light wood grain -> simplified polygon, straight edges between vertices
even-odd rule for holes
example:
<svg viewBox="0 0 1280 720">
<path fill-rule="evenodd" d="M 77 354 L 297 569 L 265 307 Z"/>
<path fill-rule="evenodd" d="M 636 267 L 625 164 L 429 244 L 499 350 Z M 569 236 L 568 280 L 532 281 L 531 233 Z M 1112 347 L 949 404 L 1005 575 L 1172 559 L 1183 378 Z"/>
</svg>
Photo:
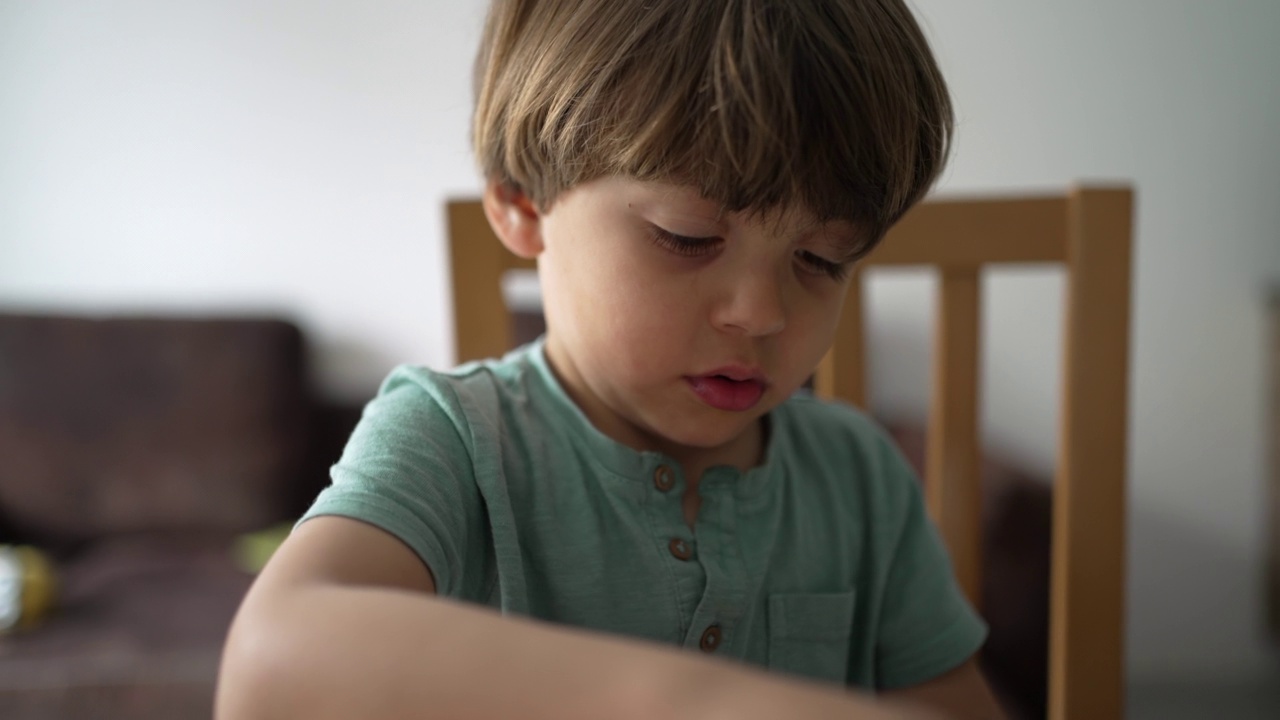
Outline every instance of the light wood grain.
<svg viewBox="0 0 1280 720">
<path fill-rule="evenodd" d="M 1128 375 L 1131 257 L 1132 193 L 1123 190 L 1077 189 L 1070 194 L 1068 220 L 1069 258 L 1059 459 L 1055 482 L 1051 577 L 1049 718 L 1053 720 L 1104 719 L 1118 720 L 1124 716 L 1124 645 Z"/>
<path fill-rule="evenodd" d="M 941 272 L 934 351 L 932 396 L 926 460 L 926 484 L 928 509 L 949 549 L 958 581 L 972 603 L 981 607 L 982 555 L 982 503 L 979 470 L 978 427 L 979 371 L 979 274 L 977 270 L 951 268 Z"/>
<path fill-rule="evenodd" d="M 851 279 L 833 344 L 821 362 L 814 377 L 814 391 L 817 396 L 828 399 L 839 399 L 861 408 L 866 408 L 865 358 L 864 353 L 864 313 L 862 272 L 855 272 Z"/>
<path fill-rule="evenodd" d="M 512 323 L 502 295 L 501 282 L 504 273 L 513 269 L 533 269 L 535 265 L 512 254 L 501 244 L 490 226 L 479 201 L 460 200 L 448 202 L 447 213 L 449 226 L 453 312 L 455 331 L 455 359 L 459 363 L 502 355 L 512 345 Z"/>
<path fill-rule="evenodd" d="M 1063 221 L 1067 210 L 1065 197 L 1018 197 L 1014 198 L 951 199 L 926 201 L 915 207 L 889 231 L 884 240 L 864 261 L 866 265 L 922 265 L 946 267 L 975 267 L 991 264 L 1027 263 L 1062 263 L 1066 258 L 1066 227 Z"/>
</svg>

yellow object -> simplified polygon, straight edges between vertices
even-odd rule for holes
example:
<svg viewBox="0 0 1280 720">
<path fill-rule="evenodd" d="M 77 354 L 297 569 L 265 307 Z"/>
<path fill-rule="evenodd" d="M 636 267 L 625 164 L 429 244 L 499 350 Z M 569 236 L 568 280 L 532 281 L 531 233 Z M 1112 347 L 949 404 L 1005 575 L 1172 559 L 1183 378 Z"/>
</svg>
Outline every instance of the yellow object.
<svg viewBox="0 0 1280 720">
<path fill-rule="evenodd" d="M 284 523 L 258 532 L 242 535 L 237 539 L 234 550 L 236 564 L 241 570 L 254 574 L 260 572 L 267 562 L 289 534 L 293 528 L 293 523 Z"/>
<path fill-rule="evenodd" d="M 23 546 L 0 545 L 0 634 L 30 628 L 36 625 L 48 615 L 54 604 L 57 593 L 57 583 L 52 564 L 46 554 L 33 547 Z"/>
</svg>

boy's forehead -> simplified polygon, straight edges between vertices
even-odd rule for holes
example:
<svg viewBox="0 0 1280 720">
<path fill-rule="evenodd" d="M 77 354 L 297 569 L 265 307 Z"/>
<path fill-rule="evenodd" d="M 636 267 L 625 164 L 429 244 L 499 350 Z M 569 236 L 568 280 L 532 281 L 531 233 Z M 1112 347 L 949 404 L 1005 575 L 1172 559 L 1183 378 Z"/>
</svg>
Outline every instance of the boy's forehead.
<svg viewBox="0 0 1280 720">
<path fill-rule="evenodd" d="M 812 235 L 816 234 L 831 235 L 833 239 L 848 237 L 850 242 L 855 242 L 859 231 L 853 222 L 842 219 L 822 219 L 806 206 L 798 203 L 777 207 L 730 210 L 722 204 L 704 196 L 695 187 L 670 183 L 632 180 L 632 198 L 628 204 L 634 209 L 659 211 L 722 226 L 757 224 L 768 226 L 771 230 L 793 234 Z"/>
</svg>

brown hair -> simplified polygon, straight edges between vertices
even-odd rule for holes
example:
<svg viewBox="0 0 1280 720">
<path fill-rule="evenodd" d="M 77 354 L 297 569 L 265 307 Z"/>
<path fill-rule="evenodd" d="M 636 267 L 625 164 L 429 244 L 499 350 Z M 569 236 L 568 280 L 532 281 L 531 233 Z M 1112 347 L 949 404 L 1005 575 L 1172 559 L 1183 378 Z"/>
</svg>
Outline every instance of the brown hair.
<svg viewBox="0 0 1280 720">
<path fill-rule="evenodd" d="M 522 188 L 539 208 L 547 209 L 560 193 L 580 183 L 610 174 L 688 184 L 728 210 L 763 211 L 799 202 L 823 220 L 846 219 L 868 229 L 867 250 L 925 193 L 944 166 L 954 125 L 947 88 L 921 30 L 903 0 L 493 0 L 475 67 L 474 148 L 487 179 Z"/>
</svg>

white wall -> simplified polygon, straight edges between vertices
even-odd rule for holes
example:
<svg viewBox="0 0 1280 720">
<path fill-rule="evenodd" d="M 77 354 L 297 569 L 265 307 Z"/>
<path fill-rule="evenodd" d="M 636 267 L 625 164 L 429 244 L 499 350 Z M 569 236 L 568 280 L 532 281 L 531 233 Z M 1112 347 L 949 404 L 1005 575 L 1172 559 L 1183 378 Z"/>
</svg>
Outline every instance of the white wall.
<svg viewBox="0 0 1280 720">
<path fill-rule="evenodd" d="M 466 149 L 470 58 L 484 3 L 396 1 L 0 0 L 0 304 L 104 312 L 123 310 L 287 312 L 301 321 L 318 345 L 321 381 L 334 394 L 362 397 L 396 361 L 446 365 L 452 357 L 444 266 L 442 200 L 478 187 Z M 1255 676 L 1272 666 L 1262 639 L 1261 571 L 1264 461 L 1263 285 L 1280 275 L 1280 1 L 916 0 L 955 92 L 960 118 L 959 142 L 944 191 L 1056 187 L 1076 178 L 1133 180 L 1139 191 L 1133 360 L 1130 663 L 1135 677 Z M 991 441 L 1040 468 L 1051 467 L 1061 282 L 1054 273 L 1036 270 L 996 275 L 987 286 L 987 422 Z M 877 403 L 889 412 L 917 412 L 925 405 L 929 280 L 912 274 L 874 281 Z"/>
<path fill-rule="evenodd" d="M 467 150 L 469 60 L 484 10 L 480 3 L 137 0 L 99 2 L 0 0 L 0 301 L 109 309 L 148 307 L 254 309 L 292 313 L 307 325 L 323 349 L 321 375 L 338 394 L 363 394 L 398 359 L 444 364 L 453 353 L 446 341 L 441 205 L 444 194 L 477 186 Z"/>
</svg>

